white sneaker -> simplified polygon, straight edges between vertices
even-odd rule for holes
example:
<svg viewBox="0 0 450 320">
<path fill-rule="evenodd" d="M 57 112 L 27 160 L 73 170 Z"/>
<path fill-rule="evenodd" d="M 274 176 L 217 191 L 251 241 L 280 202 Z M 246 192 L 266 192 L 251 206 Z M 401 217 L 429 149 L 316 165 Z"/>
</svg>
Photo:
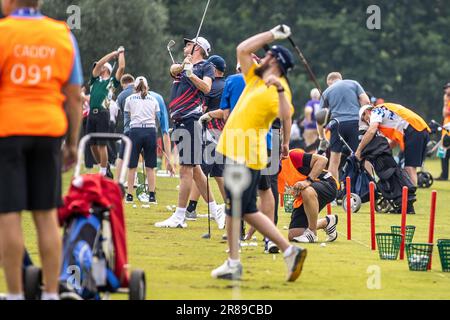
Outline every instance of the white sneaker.
<svg viewBox="0 0 450 320">
<path fill-rule="evenodd" d="M 289 256 L 284 258 L 287 268 L 287 281 L 289 282 L 293 282 L 298 279 L 298 278 L 301 274 L 303 267 L 307 254 L 307 250 L 301 248 L 295 247 L 294 252 Z"/>
<path fill-rule="evenodd" d="M 216 269 L 212 271 L 211 276 L 216 279 L 233 280 L 240 280 L 242 276 L 242 264 L 240 263 L 236 266 L 235 267 L 231 267 L 228 260 L 223 264 L 223 265 Z"/>
<path fill-rule="evenodd" d="M 225 210 L 225 204 L 218 206 L 216 212 L 215 216 L 215 220 L 218 226 L 219 230 L 221 230 L 225 229 L 225 221 L 226 217 Z"/>
<path fill-rule="evenodd" d="M 274 242 L 270 241 L 267 244 L 267 252 L 271 254 L 278 254 L 280 251 L 276 244 Z"/>
<path fill-rule="evenodd" d="M 304 233 L 304 234 L 300 236 L 293 239 L 294 242 L 303 243 L 315 243 L 319 241 L 318 236 L 317 236 L 309 229 L 307 229 Z"/>
<path fill-rule="evenodd" d="M 187 224 L 182 220 L 177 219 L 174 215 L 168 219 L 162 222 L 159 222 L 155 224 L 155 227 L 160 228 L 187 228 Z"/>
<path fill-rule="evenodd" d="M 338 237 L 337 226 L 339 220 L 337 215 L 331 215 L 327 217 L 329 217 L 330 221 L 328 225 L 325 230 L 327 237 L 326 242 L 332 242 L 336 241 Z"/>
</svg>

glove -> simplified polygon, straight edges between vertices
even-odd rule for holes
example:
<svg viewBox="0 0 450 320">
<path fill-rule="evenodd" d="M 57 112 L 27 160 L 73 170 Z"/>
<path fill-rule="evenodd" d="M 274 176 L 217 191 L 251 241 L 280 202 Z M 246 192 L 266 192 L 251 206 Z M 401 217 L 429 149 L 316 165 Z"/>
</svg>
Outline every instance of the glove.
<svg viewBox="0 0 450 320">
<path fill-rule="evenodd" d="M 321 139 L 323 140 L 320 140 L 319 148 L 318 149 L 319 153 L 325 153 L 329 147 L 330 146 L 329 142 L 325 139 Z"/>
<path fill-rule="evenodd" d="M 186 76 L 190 78 L 191 76 L 192 78 L 193 72 L 193 64 L 187 63 L 184 66 L 184 71 L 186 72 Z"/>
<path fill-rule="evenodd" d="M 274 28 L 270 31 L 273 35 L 275 40 L 282 40 L 286 39 L 291 36 L 292 33 L 290 27 L 289 27 L 286 25 L 278 25 L 278 26 Z"/>
<path fill-rule="evenodd" d="M 212 117 L 208 114 L 210 113 L 208 113 L 204 114 L 199 120 L 199 122 L 202 126 L 205 123 L 207 123 L 211 121 L 212 119 Z"/>
<path fill-rule="evenodd" d="M 123 53 L 125 50 L 123 46 L 120 46 L 118 50 L 117 49 L 118 54 Z"/>
</svg>

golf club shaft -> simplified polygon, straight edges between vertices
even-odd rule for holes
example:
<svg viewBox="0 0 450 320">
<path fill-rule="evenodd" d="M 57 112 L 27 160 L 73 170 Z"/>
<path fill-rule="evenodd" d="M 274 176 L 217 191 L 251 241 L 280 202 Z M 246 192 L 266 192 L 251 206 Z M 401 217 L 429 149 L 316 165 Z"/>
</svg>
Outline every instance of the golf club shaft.
<svg viewBox="0 0 450 320">
<path fill-rule="evenodd" d="M 168 48 L 168 51 L 170 55 L 171 59 L 173 63 L 174 65 L 175 63 L 175 61 L 172 53 L 170 48 Z"/>
<path fill-rule="evenodd" d="M 193 55 L 194 52 L 197 45 L 197 42 L 200 35 L 207 12 L 210 4 L 210 0 L 208 0 L 203 15 L 198 31 L 196 36 L 194 45 L 192 49 L 191 55 Z"/>
<path fill-rule="evenodd" d="M 288 37 L 288 39 L 291 44 L 294 48 L 298 55 L 299 55 L 300 59 L 304 65 L 310 77 L 310 78 L 314 83 L 316 87 L 319 91 L 321 96 L 322 96 L 322 90 L 320 84 L 319 84 L 315 75 L 310 67 L 310 66 L 299 47 L 297 46 L 291 37 Z"/>
</svg>

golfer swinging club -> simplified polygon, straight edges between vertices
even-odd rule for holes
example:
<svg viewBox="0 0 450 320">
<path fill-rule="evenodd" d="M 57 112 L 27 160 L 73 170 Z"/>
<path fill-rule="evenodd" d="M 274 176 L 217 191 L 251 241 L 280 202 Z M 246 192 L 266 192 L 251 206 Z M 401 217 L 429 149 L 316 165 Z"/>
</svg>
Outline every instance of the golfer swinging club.
<svg viewBox="0 0 450 320">
<path fill-rule="evenodd" d="M 286 76 L 289 70 L 293 69 L 293 57 L 290 51 L 284 47 L 277 45 L 271 47 L 259 66 L 254 63 L 252 54 L 275 40 L 287 39 L 292 34 L 289 27 L 280 25 L 269 31 L 254 36 L 241 43 L 237 49 L 237 54 L 247 86 L 226 125 L 216 150 L 227 158 L 227 164 L 232 163 L 244 164 L 251 173 L 251 184 L 242 194 L 242 209 L 243 219 L 272 241 L 284 252 L 284 256 L 287 267 L 287 281 L 293 282 L 300 276 L 306 256 L 307 250 L 290 245 L 270 219 L 257 209 L 257 191 L 261 170 L 267 167 L 268 158 L 267 153 L 266 136 L 272 123 L 278 116 L 289 129 L 294 109 L 291 102 L 292 97 Z M 242 275 L 242 266 L 239 259 L 239 239 L 235 237 L 240 233 L 233 232 L 231 198 L 231 191 L 226 187 L 227 199 L 227 229 L 228 243 L 230 248 L 228 260 L 220 267 L 212 271 L 212 277 L 222 279 L 240 279 Z M 288 157 L 288 138 L 282 146 L 283 156 Z"/>
</svg>

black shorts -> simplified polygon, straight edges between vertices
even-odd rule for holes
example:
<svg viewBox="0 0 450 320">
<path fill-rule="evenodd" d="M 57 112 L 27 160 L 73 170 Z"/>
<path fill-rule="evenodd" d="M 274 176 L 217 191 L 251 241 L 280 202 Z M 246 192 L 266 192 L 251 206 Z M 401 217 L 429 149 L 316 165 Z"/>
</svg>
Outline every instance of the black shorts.
<svg viewBox="0 0 450 320">
<path fill-rule="evenodd" d="M 420 132 L 416 130 L 412 126 L 408 126 L 404 133 L 405 148 L 404 152 L 405 160 L 405 167 L 422 167 L 424 161 L 426 156 L 427 145 L 430 139 L 429 134 L 427 130 Z"/>
<path fill-rule="evenodd" d="M 258 212 L 257 201 L 257 196 L 258 186 L 260 178 L 261 172 L 256 170 L 249 169 L 251 174 L 251 183 L 249 187 L 243 192 L 242 198 L 242 202 L 241 211 L 242 215 L 250 214 L 254 214 Z M 231 193 L 225 186 L 226 196 L 226 213 L 228 216 L 232 216 L 232 198 Z"/>
<path fill-rule="evenodd" d="M 215 151 L 216 144 L 212 143 L 208 143 L 206 153 L 204 149 L 204 155 L 205 155 L 203 163 L 201 166 L 203 173 L 208 176 L 215 178 L 223 178 L 224 166 L 223 157 Z"/>
<path fill-rule="evenodd" d="M 40 137 L 9 137 L 0 139 L 0 213 L 20 212 L 24 210 L 33 211 L 50 210 L 59 207 L 61 203 L 61 148 L 62 138 Z"/>
<path fill-rule="evenodd" d="M 331 126 L 331 130 L 330 147 L 331 152 L 341 153 L 347 148 L 344 144 L 340 139 L 339 133 L 349 146 L 355 153 L 359 145 L 359 121 L 347 121 L 339 124 L 335 123 Z M 339 127 L 339 132 L 337 131 Z"/>
<path fill-rule="evenodd" d="M 202 129 L 200 125 L 197 120 L 191 118 L 185 120 L 181 122 L 175 123 L 174 130 L 172 133 L 172 141 L 175 141 L 179 154 L 179 159 L 180 165 L 191 166 L 196 166 L 202 164 Z"/>
<path fill-rule="evenodd" d="M 267 175 L 261 175 L 259 181 L 258 186 L 258 190 L 262 191 L 266 191 L 270 189 L 271 189 L 271 187 L 272 181 L 271 176 Z"/>
<path fill-rule="evenodd" d="M 87 124 L 87 134 L 94 133 L 110 133 L 110 113 L 108 109 L 95 109 L 90 112 L 88 117 Z M 91 139 L 91 145 L 103 146 L 107 146 L 107 140 L 97 139 Z"/>
<path fill-rule="evenodd" d="M 313 183 L 312 187 L 318 195 L 319 208 L 319 212 L 323 210 L 327 205 L 336 199 L 337 189 L 336 182 L 331 178 L 326 180 L 318 182 Z M 292 215 L 289 229 L 297 229 L 299 228 L 304 229 L 308 229 L 309 225 L 306 213 L 305 212 L 303 204 L 302 206 L 294 210 Z"/>
<path fill-rule="evenodd" d="M 119 159 L 123 160 L 124 158 L 125 148 L 125 144 L 123 140 L 120 141 L 120 142 Z M 128 132 L 124 133 L 125 136 L 129 138 L 130 138 L 130 132 Z"/>
<path fill-rule="evenodd" d="M 131 169 L 137 168 L 141 152 L 144 152 L 145 168 L 157 168 L 157 137 L 156 128 L 133 128 L 130 132 L 130 138 L 133 144 L 129 166 Z"/>
</svg>

